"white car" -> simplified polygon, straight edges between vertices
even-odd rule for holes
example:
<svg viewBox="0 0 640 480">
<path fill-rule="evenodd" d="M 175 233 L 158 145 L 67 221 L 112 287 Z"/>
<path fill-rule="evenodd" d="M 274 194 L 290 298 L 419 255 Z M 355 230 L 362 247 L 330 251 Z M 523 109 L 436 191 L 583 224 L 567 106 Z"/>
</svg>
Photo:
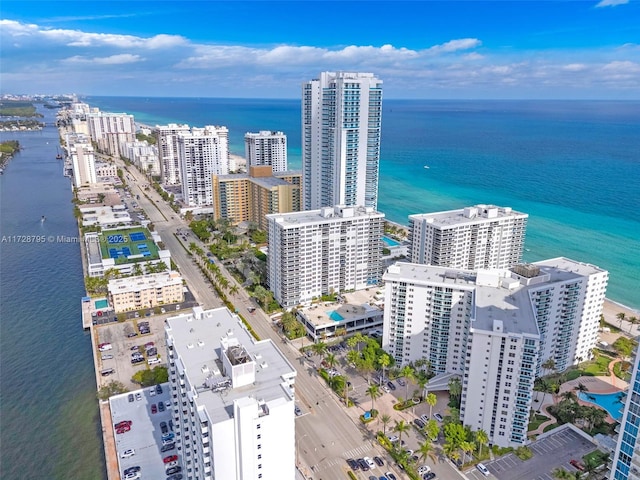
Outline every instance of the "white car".
<svg viewBox="0 0 640 480">
<path fill-rule="evenodd" d="M 135 450 L 133 449 L 127 449 L 121 454 L 121 458 L 127 458 L 131 457 L 135 455 Z"/>
<path fill-rule="evenodd" d="M 390 442 L 393 443 L 397 442 L 399 439 L 399 437 L 395 435 L 391 435 L 387 437 Z"/>
<path fill-rule="evenodd" d="M 420 419 L 426 424 L 427 424 L 429 420 L 429 416 L 425 414 L 424 414 L 420 416 Z"/>
<path fill-rule="evenodd" d="M 155 396 L 156 394 L 155 388 L 151 388 L 149 391 L 150 396 Z"/>
<path fill-rule="evenodd" d="M 487 467 L 482 464 L 483 463 L 478 463 L 476 466 L 479 471 L 485 476 L 489 476 L 490 474 L 490 472 Z"/>
<path fill-rule="evenodd" d="M 419 466 L 418 473 L 421 475 L 423 475 L 430 472 L 431 470 L 431 469 L 428 465 L 424 465 L 420 467 Z"/>
<path fill-rule="evenodd" d="M 442 422 L 443 420 L 443 416 L 439 413 L 434 413 L 433 416 L 437 421 Z"/>
<path fill-rule="evenodd" d="M 372 460 L 372 459 L 368 457 L 363 457 L 364 461 L 366 462 L 370 469 L 372 469 L 376 467 L 376 465 Z"/>
<path fill-rule="evenodd" d="M 390 389 L 385 385 L 383 387 L 382 385 L 382 390 L 387 393 L 390 393 Z"/>
</svg>

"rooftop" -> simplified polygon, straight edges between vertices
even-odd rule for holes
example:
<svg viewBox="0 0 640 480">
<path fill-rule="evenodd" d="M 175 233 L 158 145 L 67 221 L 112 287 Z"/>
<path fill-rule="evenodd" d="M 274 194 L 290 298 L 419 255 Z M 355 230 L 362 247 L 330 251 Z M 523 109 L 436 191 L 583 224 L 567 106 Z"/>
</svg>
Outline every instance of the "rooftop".
<svg viewBox="0 0 640 480">
<path fill-rule="evenodd" d="M 294 227 L 303 224 L 317 224 L 326 223 L 329 219 L 334 220 L 338 220 L 342 219 L 346 221 L 359 218 L 370 217 L 376 217 L 383 218 L 384 214 L 375 210 L 371 207 L 338 205 L 334 207 L 324 207 L 320 209 L 307 211 L 284 213 L 279 213 L 267 215 L 267 219 L 274 219 L 276 223 L 280 224 L 284 227 Z"/>
<path fill-rule="evenodd" d="M 184 370 L 189 382 L 198 392 L 198 405 L 204 405 L 213 423 L 232 418 L 234 401 L 247 397 L 263 400 L 267 402 L 285 397 L 292 400 L 292 393 L 285 384 L 295 377 L 297 372 L 271 340 L 256 341 L 249 333 L 237 316 L 224 307 L 205 311 L 200 307 L 195 307 L 192 313 L 187 313 L 166 319 L 167 345 L 173 345 L 177 355 L 176 366 L 179 371 Z M 231 388 L 231 379 L 228 372 L 223 371 L 221 350 L 223 342 L 227 347 L 227 356 L 233 350 L 234 354 L 229 357 L 234 365 L 255 362 L 255 381 L 244 386 Z"/>
<path fill-rule="evenodd" d="M 335 323 L 335 320 L 329 315 L 336 311 L 344 320 L 357 319 L 367 317 L 373 312 L 381 312 L 381 308 L 370 304 L 379 301 L 383 298 L 383 293 L 373 288 L 353 292 L 340 295 L 342 302 L 320 302 L 298 310 L 298 312 L 303 314 L 309 322 L 315 325 L 316 327 Z"/>
<path fill-rule="evenodd" d="M 474 224 L 493 221 L 500 219 L 515 217 L 527 218 L 528 214 L 523 213 L 512 210 L 511 207 L 502 207 L 491 205 L 478 204 L 472 207 L 466 207 L 462 209 L 422 214 L 409 215 L 409 219 L 416 221 L 425 221 L 430 224 L 443 227 L 450 226 L 455 226 L 465 224 Z"/>
</svg>

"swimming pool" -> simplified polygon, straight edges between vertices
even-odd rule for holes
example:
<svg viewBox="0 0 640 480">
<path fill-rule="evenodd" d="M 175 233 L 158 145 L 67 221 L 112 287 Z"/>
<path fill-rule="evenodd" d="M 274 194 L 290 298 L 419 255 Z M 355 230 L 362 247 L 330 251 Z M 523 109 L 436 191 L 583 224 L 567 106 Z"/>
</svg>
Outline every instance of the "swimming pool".
<svg viewBox="0 0 640 480">
<path fill-rule="evenodd" d="M 104 309 L 108 307 L 108 301 L 105 299 L 95 300 L 95 308 L 98 309 Z"/>
<path fill-rule="evenodd" d="M 400 245 L 400 242 L 397 241 L 389 237 L 385 236 L 382 237 L 383 242 L 387 244 L 387 246 L 392 247 Z"/>
<path fill-rule="evenodd" d="M 578 398 L 583 401 L 597 405 L 606 410 L 612 418 L 619 422 L 622 418 L 622 411 L 624 406 L 623 402 L 624 392 L 619 392 L 607 394 L 599 394 L 588 392 L 578 392 Z"/>
<path fill-rule="evenodd" d="M 335 321 L 340 321 L 344 319 L 344 317 L 334 310 L 327 312 L 327 314 L 329 317 L 331 319 Z"/>
</svg>

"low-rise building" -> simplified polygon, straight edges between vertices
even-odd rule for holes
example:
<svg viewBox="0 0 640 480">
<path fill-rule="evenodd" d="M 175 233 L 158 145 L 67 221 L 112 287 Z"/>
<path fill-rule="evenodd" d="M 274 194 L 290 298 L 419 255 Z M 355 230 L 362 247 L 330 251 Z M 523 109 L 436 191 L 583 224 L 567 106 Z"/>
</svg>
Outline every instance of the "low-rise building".
<svg viewBox="0 0 640 480">
<path fill-rule="evenodd" d="M 234 479 L 238 480 L 273 479 L 293 480 L 295 476 L 294 386 L 296 370 L 271 340 L 256 341 L 246 329 L 240 319 L 225 308 L 206 310 L 196 306 L 191 313 L 168 318 L 165 324 L 165 332 L 169 365 L 169 379 L 173 393 L 172 400 L 173 420 L 179 449 L 182 455 L 184 478 L 188 480 Z"/>
<path fill-rule="evenodd" d="M 145 308 L 151 308 L 165 304 L 178 303 L 184 301 L 183 280 L 177 271 L 167 272 L 122 278 L 113 279 L 108 282 L 108 290 L 110 302 L 115 312 L 118 313 Z"/>
<path fill-rule="evenodd" d="M 125 206 L 120 204 L 120 205 L 109 206 L 91 205 L 82 205 L 78 207 L 82 215 L 82 222 L 83 226 L 92 226 L 96 225 L 102 227 L 110 227 L 130 225 L 132 220 Z"/>
</svg>

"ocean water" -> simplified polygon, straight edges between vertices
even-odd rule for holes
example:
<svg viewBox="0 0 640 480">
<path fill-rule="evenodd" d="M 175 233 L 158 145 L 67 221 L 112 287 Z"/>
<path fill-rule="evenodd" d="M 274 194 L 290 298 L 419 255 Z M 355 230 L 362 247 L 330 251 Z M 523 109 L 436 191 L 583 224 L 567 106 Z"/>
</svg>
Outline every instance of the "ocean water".
<svg viewBox="0 0 640 480">
<path fill-rule="evenodd" d="M 79 244 L 73 243 L 57 243 L 57 236 L 78 237 L 71 201 L 72 195 L 69 179 L 62 176 L 62 162 L 55 159 L 59 137 L 55 127 L 47 127 L 42 132 L 0 133 L 0 140 L 17 139 L 23 148 L 10 162 L 0 177 L 0 474 L 2 480 L 81 479 L 106 479 L 90 339 L 81 326 L 80 298 L 84 293 Z M 16 236 L 44 237 L 44 242 L 17 241 Z M 50 123 L 56 111 L 43 111 Z"/>
<path fill-rule="evenodd" d="M 525 260 L 532 261 L 562 256 L 597 265 L 611 272 L 607 297 L 636 309 L 640 309 L 640 296 L 636 290 L 640 267 L 640 190 L 640 102 L 582 101 L 470 101 L 384 100 L 378 208 L 392 221 L 406 224 L 408 214 L 449 210 L 480 203 L 508 206 L 530 215 L 527 232 Z M 244 155 L 244 134 L 249 131 L 280 130 L 288 135 L 289 168 L 301 168 L 300 102 L 296 100 L 269 100 L 190 98 L 87 97 L 84 101 L 103 110 L 133 114 L 138 122 L 151 125 L 175 122 L 199 126 L 207 124 L 228 126 L 232 153 Z"/>
</svg>

